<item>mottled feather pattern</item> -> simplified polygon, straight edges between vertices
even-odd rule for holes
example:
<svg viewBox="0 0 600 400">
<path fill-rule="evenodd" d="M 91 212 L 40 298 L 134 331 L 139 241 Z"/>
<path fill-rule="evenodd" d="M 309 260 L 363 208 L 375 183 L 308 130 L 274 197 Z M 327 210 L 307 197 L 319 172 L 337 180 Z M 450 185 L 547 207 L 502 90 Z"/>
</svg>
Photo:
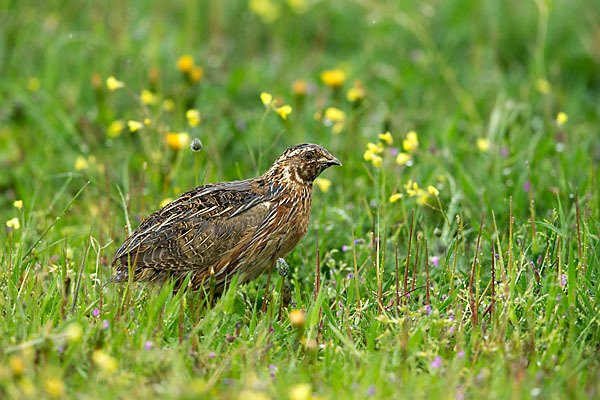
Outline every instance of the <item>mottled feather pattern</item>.
<svg viewBox="0 0 600 400">
<path fill-rule="evenodd" d="M 178 285 L 191 274 L 190 283 L 194 288 L 206 287 L 212 273 L 219 293 L 223 290 L 234 274 L 239 274 L 238 283 L 245 283 L 257 277 L 275 263 L 278 258 L 286 256 L 307 232 L 312 200 L 312 183 L 321 172 L 331 165 L 341 165 L 338 160 L 319 145 L 304 144 L 288 148 L 262 176 L 248 180 L 207 184 L 186 192 L 145 219 L 118 249 L 113 260 L 116 270 L 113 280 L 119 282 L 128 280 L 131 265 L 134 281 L 162 282 L 168 279 L 174 279 Z"/>
</svg>

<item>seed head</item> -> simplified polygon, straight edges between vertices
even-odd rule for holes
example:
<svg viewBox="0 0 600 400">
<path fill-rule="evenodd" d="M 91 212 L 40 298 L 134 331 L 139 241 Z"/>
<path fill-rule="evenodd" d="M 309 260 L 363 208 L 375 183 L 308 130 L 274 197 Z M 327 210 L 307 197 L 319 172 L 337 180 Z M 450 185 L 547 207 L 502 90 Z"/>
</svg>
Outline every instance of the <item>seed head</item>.
<svg viewBox="0 0 600 400">
<path fill-rule="evenodd" d="M 191 150 L 195 152 L 197 152 L 201 150 L 203 146 L 202 142 L 201 141 L 199 138 L 194 138 L 191 143 L 190 146 Z"/>
</svg>

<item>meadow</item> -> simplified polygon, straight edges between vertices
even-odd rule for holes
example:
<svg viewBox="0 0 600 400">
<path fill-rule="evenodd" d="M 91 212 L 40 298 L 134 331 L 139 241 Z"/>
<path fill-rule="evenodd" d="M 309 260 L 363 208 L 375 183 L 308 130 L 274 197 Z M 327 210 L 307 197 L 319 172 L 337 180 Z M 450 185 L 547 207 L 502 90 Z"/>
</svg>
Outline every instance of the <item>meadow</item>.
<svg viewBox="0 0 600 400">
<path fill-rule="evenodd" d="M 0 398 L 204 398 L 243 399 L 440 398 L 600 398 L 600 191 L 597 184 L 600 155 L 600 2 L 555 0 L 333 1 L 312 0 L 35 2 L 6 0 L 0 3 L 0 367 Z M 196 292 L 142 284 L 108 284 L 114 251 L 145 217 L 180 194 L 203 183 L 244 179 L 260 175 L 286 147 L 305 142 L 322 144 L 344 164 L 328 170 L 315 182 L 312 216 L 307 235 L 273 274 L 267 290 L 267 276 L 231 289 L 214 302 Z"/>
</svg>

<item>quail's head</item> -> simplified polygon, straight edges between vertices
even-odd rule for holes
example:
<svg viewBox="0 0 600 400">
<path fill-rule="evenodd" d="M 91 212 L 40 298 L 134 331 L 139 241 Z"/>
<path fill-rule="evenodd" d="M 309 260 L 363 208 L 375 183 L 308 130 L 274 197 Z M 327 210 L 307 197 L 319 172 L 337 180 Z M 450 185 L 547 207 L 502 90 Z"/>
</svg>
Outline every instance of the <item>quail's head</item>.
<svg viewBox="0 0 600 400">
<path fill-rule="evenodd" d="M 289 148 L 276 160 L 271 169 L 275 168 L 281 170 L 284 176 L 294 179 L 303 184 L 312 184 L 315 179 L 326 169 L 334 165 L 342 165 L 340 161 L 320 145 L 312 144 L 300 144 Z"/>
</svg>

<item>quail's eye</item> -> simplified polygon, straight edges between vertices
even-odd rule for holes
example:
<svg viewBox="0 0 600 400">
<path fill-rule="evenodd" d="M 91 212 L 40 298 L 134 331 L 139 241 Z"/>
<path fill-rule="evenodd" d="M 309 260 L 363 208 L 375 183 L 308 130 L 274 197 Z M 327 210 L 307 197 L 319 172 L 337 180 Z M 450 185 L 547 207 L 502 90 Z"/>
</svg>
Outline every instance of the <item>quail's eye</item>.
<svg viewBox="0 0 600 400">
<path fill-rule="evenodd" d="M 306 153 L 305 153 L 303 157 L 306 160 L 312 160 L 314 157 L 314 153 L 310 152 Z"/>
</svg>

